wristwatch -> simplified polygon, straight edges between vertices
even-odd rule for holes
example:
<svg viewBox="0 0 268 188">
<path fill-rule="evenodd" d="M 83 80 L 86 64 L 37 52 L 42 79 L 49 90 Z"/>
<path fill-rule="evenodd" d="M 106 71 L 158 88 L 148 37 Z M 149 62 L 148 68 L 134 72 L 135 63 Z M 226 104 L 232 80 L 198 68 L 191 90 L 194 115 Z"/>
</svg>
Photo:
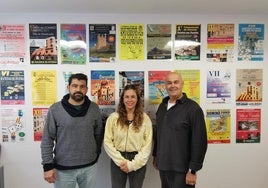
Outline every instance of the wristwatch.
<svg viewBox="0 0 268 188">
<path fill-rule="evenodd" d="M 195 175 L 196 173 L 196 171 L 191 169 L 189 169 L 189 171 L 190 173 Z"/>
</svg>

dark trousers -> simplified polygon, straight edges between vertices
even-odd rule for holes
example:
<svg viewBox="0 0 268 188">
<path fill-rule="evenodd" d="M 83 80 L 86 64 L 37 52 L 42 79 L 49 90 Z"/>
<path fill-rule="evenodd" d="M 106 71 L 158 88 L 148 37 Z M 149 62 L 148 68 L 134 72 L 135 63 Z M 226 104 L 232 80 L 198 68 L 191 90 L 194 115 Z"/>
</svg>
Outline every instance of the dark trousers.
<svg viewBox="0 0 268 188">
<path fill-rule="evenodd" d="M 139 169 L 135 171 L 129 172 L 131 173 L 126 173 L 123 171 L 111 160 L 111 176 L 112 188 L 125 188 L 126 186 L 127 179 L 128 179 L 130 188 L 142 188 L 143 183 L 145 176 L 146 169 L 146 165 Z"/>
<path fill-rule="evenodd" d="M 180 173 L 173 171 L 165 171 L 161 170 L 159 171 L 160 175 L 161 183 L 161 188 L 195 188 L 195 185 L 190 185 L 186 184 L 185 177 L 186 179 L 186 174 L 184 173 Z"/>
</svg>

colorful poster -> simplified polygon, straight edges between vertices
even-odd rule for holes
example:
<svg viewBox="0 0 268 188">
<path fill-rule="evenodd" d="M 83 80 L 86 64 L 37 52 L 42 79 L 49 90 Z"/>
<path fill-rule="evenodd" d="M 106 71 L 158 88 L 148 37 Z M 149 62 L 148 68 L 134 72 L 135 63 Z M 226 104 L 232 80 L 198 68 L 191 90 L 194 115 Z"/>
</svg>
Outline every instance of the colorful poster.
<svg viewBox="0 0 268 188">
<path fill-rule="evenodd" d="M 92 71 L 91 72 L 91 96 L 93 101 L 99 105 L 114 105 L 115 103 L 115 71 L 109 70 L 94 70 Z"/>
<path fill-rule="evenodd" d="M 21 142 L 25 141 L 26 135 L 25 121 L 24 110 L 20 109 L 13 108 L 11 109 L 1 109 L 0 112 L 0 119 L 2 134 L 2 141 L 5 142 Z"/>
<path fill-rule="evenodd" d="M 147 59 L 171 59 L 171 24 L 147 24 Z"/>
<path fill-rule="evenodd" d="M 89 24 L 89 62 L 109 62 L 111 63 L 115 62 L 116 52 L 116 24 Z"/>
<path fill-rule="evenodd" d="M 34 141 L 41 141 L 43 133 L 43 131 L 46 121 L 46 119 L 49 108 L 33 108 L 33 125 L 34 137 Z"/>
<path fill-rule="evenodd" d="M 1 70 L 0 79 L 1 100 L 1 105 L 21 105 L 25 103 L 25 89 L 24 84 L 25 80 L 24 75 L 24 71 L 22 70 Z"/>
<path fill-rule="evenodd" d="M 199 24 L 192 25 L 188 24 L 177 24 L 176 27 L 175 41 L 174 45 L 175 55 L 176 60 L 200 60 L 200 55 L 201 37 L 201 25 Z"/>
<path fill-rule="evenodd" d="M 36 71 L 32 71 L 31 77 L 32 81 L 32 104 L 35 106 L 49 106 L 56 102 L 57 102 L 57 96 L 56 71 L 54 70 L 34 70 Z"/>
<path fill-rule="evenodd" d="M 207 27 L 207 51 L 206 55 L 208 63 L 209 62 L 233 62 L 234 58 L 234 24 L 208 24 Z"/>
<path fill-rule="evenodd" d="M 261 105 L 263 96 L 263 70 L 261 69 L 237 69 L 236 74 L 237 78 L 236 79 L 236 104 L 239 105 Z"/>
<path fill-rule="evenodd" d="M 242 61 L 246 62 L 251 61 L 263 61 L 264 57 L 264 24 L 239 24 L 238 33 L 238 61 Z"/>
<path fill-rule="evenodd" d="M 260 143 L 261 131 L 261 109 L 237 109 L 236 112 L 236 143 Z"/>
<path fill-rule="evenodd" d="M 119 96 L 121 96 L 123 90 L 126 85 L 128 85 L 132 84 L 136 86 L 139 89 L 140 95 L 144 101 L 144 71 L 119 71 Z"/>
<path fill-rule="evenodd" d="M 207 92 L 206 97 L 207 103 L 214 104 L 224 104 L 228 103 L 228 105 L 231 101 L 231 89 L 232 79 L 232 75 L 231 71 L 227 69 L 223 70 L 217 69 L 209 69 L 211 70 L 207 70 Z"/>
<path fill-rule="evenodd" d="M 5 65 L 12 65 L 24 64 L 26 51 L 25 53 L 25 40 L 26 42 L 25 35 L 25 26 L 20 24 L 16 25 L 6 24 L 0 24 L 0 64 Z"/>
<path fill-rule="evenodd" d="M 173 71 L 178 72 L 181 74 L 184 81 L 184 82 L 183 93 L 184 91 L 187 95 L 187 97 L 191 99 L 200 104 L 200 70 L 175 70 Z"/>
<path fill-rule="evenodd" d="M 165 79 L 166 75 L 171 71 L 149 71 L 148 73 L 149 91 L 149 104 L 159 104 L 161 103 L 163 98 L 167 96 L 167 92 L 165 88 Z"/>
<path fill-rule="evenodd" d="M 120 24 L 119 27 L 119 46 L 120 60 L 144 60 L 144 25 L 142 24 Z"/>
<path fill-rule="evenodd" d="M 86 64 L 86 51 L 87 47 L 86 42 L 86 25 L 84 24 L 61 24 L 60 27 L 60 51 L 61 63 L 64 64 L 77 64 L 81 65 L 82 64 Z"/>
<path fill-rule="evenodd" d="M 31 59 L 30 63 L 33 64 L 57 64 L 58 60 L 58 56 L 57 35 L 57 24 L 43 24 L 31 23 L 33 24 L 29 24 L 29 29 L 30 49 L 30 59 Z"/>
<path fill-rule="evenodd" d="M 230 115 L 230 110 L 228 109 L 212 109 L 206 111 L 206 121 L 207 131 L 208 143 L 230 143 L 231 134 Z"/>
</svg>

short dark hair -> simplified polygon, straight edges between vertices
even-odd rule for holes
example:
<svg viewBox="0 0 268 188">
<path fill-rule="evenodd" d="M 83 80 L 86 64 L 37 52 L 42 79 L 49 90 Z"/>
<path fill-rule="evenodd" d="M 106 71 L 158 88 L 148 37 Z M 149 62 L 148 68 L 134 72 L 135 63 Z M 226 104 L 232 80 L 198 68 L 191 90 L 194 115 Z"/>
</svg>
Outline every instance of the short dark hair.
<svg viewBox="0 0 268 188">
<path fill-rule="evenodd" d="M 82 73 L 75 73 L 77 74 L 72 74 L 69 78 L 69 85 L 70 85 L 73 79 L 84 80 L 86 81 L 86 85 L 87 85 L 88 79 L 87 75 L 86 75 Z"/>
</svg>

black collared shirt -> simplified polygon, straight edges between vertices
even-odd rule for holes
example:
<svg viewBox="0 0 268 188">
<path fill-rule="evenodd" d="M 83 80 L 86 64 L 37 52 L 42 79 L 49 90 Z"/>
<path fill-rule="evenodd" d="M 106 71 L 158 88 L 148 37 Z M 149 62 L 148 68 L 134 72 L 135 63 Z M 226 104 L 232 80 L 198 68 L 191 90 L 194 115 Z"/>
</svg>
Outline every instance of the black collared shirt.
<svg viewBox="0 0 268 188">
<path fill-rule="evenodd" d="M 154 148 L 153 155 L 157 157 L 157 163 L 159 170 L 168 170 L 186 173 L 190 169 L 197 171 L 201 169 L 203 164 L 207 148 L 207 137 L 206 126 L 203 112 L 200 106 L 194 101 L 188 98 L 184 92 L 183 97 L 177 100 L 175 105 L 168 110 L 167 108 L 169 97 L 164 98 L 158 109 L 156 113 L 156 124 L 155 128 L 156 132 L 155 139 L 155 144 Z"/>
</svg>

